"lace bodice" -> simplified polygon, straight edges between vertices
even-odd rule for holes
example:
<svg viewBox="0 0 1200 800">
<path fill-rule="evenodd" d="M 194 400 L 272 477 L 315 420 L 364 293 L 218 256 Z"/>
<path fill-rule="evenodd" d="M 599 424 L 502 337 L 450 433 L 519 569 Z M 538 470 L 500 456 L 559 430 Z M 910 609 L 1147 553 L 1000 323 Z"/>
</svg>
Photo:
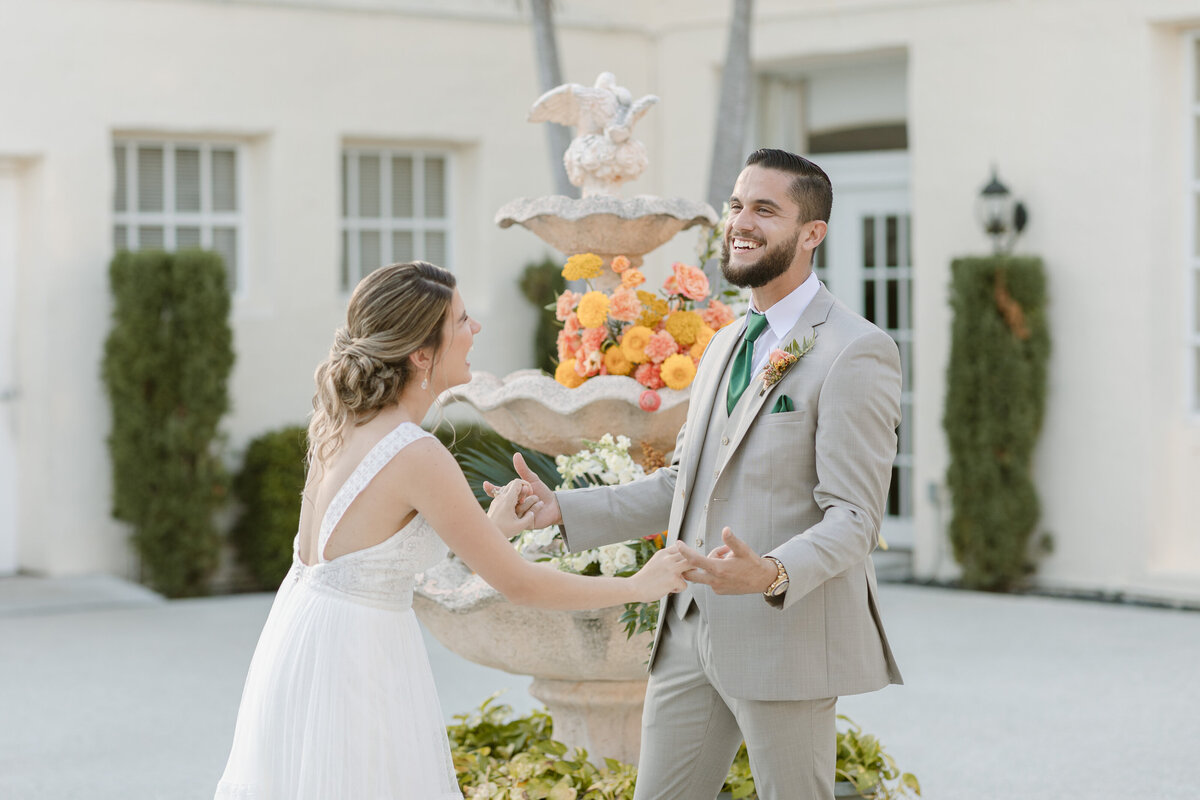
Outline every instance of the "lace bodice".
<svg viewBox="0 0 1200 800">
<path fill-rule="evenodd" d="M 314 589 L 333 592 L 360 603 L 390 609 L 406 609 L 411 607 L 415 575 L 436 563 L 446 555 L 448 549 L 427 521 L 418 514 L 409 523 L 381 543 L 328 560 L 324 558 L 325 548 L 334 529 L 352 502 L 387 463 L 406 446 L 421 438 L 433 436 L 413 423 L 404 422 L 379 441 L 363 459 L 336 494 L 325 513 L 318 536 L 318 563 L 306 566 L 299 557 L 299 534 L 295 542 L 292 567 L 288 577 Z"/>
</svg>

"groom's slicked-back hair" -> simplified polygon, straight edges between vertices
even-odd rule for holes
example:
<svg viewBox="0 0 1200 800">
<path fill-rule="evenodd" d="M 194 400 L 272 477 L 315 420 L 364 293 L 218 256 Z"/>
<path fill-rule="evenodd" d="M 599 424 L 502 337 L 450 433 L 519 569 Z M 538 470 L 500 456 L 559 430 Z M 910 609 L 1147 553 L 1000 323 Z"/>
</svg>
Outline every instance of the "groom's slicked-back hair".
<svg viewBox="0 0 1200 800">
<path fill-rule="evenodd" d="M 829 221 L 832 204 L 832 185 L 827 175 L 819 166 L 802 156 L 778 149 L 765 148 L 754 151 L 747 159 L 745 166 L 756 165 L 785 172 L 795 176 L 790 188 L 791 196 L 799 206 L 801 223 L 816 220 Z"/>
</svg>

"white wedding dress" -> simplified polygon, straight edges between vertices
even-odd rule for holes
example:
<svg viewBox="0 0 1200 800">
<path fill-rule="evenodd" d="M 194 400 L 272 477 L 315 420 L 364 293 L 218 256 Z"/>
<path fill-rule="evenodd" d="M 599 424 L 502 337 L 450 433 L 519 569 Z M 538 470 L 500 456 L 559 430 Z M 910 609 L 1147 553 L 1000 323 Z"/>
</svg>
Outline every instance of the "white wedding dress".
<svg viewBox="0 0 1200 800">
<path fill-rule="evenodd" d="M 323 518 L 318 538 L 318 563 L 307 567 L 294 549 L 293 564 L 277 594 L 250 665 L 227 766 L 216 792 L 216 800 L 460 800 L 443 719 L 421 633 L 411 606 L 415 575 L 444 557 L 448 548 L 420 515 L 382 543 L 326 561 L 323 555 L 329 536 L 352 501 L 403 447 L 429 434 L 407 421 L 388 434 L 369 452 L 335 496 Z"/>
</svg>

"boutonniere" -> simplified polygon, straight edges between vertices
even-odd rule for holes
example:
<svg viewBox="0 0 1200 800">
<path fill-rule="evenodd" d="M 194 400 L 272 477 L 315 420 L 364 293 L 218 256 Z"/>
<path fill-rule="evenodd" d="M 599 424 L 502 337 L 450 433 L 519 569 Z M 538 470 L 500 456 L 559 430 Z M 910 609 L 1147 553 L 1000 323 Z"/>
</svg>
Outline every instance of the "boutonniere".
<svg viewBox="0 0 1200 800">
<path fill-rule="evenodd" d="M 760 391 L 760 397 L 783 377 L 790 368 L 812 349 L 815 343 L 815 333 L 805 338 L 799 344 L 794 338 L 789 344 L 782 348 L 777 348 L 770 353 L 767 363 L 763 369 L 763 385 Z"/>
</svg>

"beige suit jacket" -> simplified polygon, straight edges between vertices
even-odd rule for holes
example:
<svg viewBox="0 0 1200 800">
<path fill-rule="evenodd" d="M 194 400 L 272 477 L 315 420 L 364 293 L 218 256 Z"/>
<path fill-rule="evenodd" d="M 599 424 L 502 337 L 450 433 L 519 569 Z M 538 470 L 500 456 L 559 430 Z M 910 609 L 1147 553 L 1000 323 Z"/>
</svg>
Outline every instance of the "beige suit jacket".
<svg viewBox="0 0 1200 800">
<path fill-rule="evenodd" d="M 897 347 L 888 335 L 840 303 L 822 286 L 784 342 L 815 336 L 815 346 L 766 392 L 759 372 L 746 390 L 750 404 L 722 449 L 713 479 L 698 481 L 695 473 L 708 421 L 724 375 L 741 338 L 742 324 L 731 324 L 714 335 L 698 367 L 685 424 L 679 433 L 671 464 L 632 484 L 558 492 L 568 546 L 576 551 L 667 530 L 668 543 L 678 538 L 687 503 L 706 504 L 705 541 L 715 547 L 726 524 L 757 553 L 779 557 L 790 575 L 790 587 L 781 603 L 768 603 L 761 595 L 719 596 L 706 586 L 697 586 L 697 602 L 709 626 L 715 673 L 722 689 L 736 697 L 761 700 L 804 700 L 859 693 L 902 682 L 885 634 L 878 607 L 875 574 L 869 555 L 876 545 L 896 449 L 900 413 L 901 369 Z M 782 394 L 792 398 L 794 411 L 769 413 Z M 670 612 L 671 596 L 660 605 L 660 619 Z M 651 670 L 663 626 L 659 627 L 650 661 Z M 691 497 L 696 485 L 707 487 L 706 496 Z"/>
</svg>

